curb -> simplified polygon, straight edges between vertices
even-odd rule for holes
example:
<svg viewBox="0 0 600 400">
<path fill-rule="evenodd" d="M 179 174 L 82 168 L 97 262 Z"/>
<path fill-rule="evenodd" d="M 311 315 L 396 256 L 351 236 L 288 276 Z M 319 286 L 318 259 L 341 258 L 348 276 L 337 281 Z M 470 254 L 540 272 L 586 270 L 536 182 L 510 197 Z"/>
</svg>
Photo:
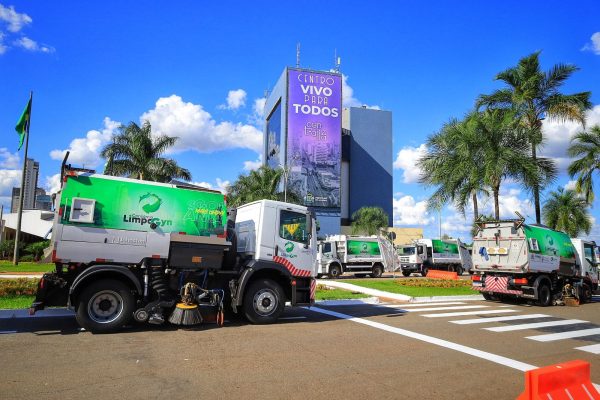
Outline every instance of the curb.
<svg viewBox="0 0 600 400">
<path fill-rule="evenodd" d="M 370 305 L 376 304 L 380 304 L 380 299 L 377 297 L 369 297 L 371 298 L 357 299 L 333 300 L 323 300 L 315 302 L 316 305 L 325 306 L 344 306 L 371 304 Z"/>
<path fill-rule="evenodd" d="M 14 274 L 0 273 L 0 279 L 41 279 L 43 276 L 43 274 L 36 275 L 32 274 Z"/>
<path fill-rule="evenodd" d="M 30 316 L 28 309 L 0 309 L 0 319 L 10 319 L 33 318 L 56 317 L 74 317 L 75 313 L 72 311 L 65 308 L 51 308 L 42 310 L 36 312 L 34 316 Z"/>
<path fill-rule="evenodd" d="M 325 286 L 349 290 L 356 292 L 362 293 L 377 297 L 411 303 L 421 303 L 445 301 L 454 301 L 458 300 L 463 301 L 472 301 L 483 300 L 483 295 L 444 296 L 415 297 L 394 293 L 387 292 L 363 287 L 344 282 L 324 280 L 317 280 L 317 284 L 321 284 Z"/>
</svg>

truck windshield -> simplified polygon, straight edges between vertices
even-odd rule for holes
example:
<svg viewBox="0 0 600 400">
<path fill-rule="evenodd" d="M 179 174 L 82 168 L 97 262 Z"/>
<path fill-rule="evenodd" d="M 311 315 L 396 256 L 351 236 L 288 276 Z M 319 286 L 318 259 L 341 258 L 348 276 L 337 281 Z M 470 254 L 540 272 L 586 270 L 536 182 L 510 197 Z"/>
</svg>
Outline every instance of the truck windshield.
<svg viewBox="0 0 600 400">
<path fill-rule="evenodd" d="M 595 263 L 596 261 L 594 251 L 594 246 L 593 246 L 590 244 L 584 244 L 584 251 L 586 260 L 590 262 L 591 263 Z"/>
<path fill-rule="evenodd" d="M 291 211 L 283 210 L 282 209 L 280 217 L 280 227 L 279 231 L 280 235 L 283 239 L 297 242 L 308 243 L 308 233 L 306 230 L 307 220 L 307 216 L 308 215 Z"/>
<path fill-rule="evenodd" d="M 402 248 L 399 248 L 398 250 L 398 254 L 403 255 L 412 255 L 416 253 L 415 247 L 406 247 Z"/>
</svg>

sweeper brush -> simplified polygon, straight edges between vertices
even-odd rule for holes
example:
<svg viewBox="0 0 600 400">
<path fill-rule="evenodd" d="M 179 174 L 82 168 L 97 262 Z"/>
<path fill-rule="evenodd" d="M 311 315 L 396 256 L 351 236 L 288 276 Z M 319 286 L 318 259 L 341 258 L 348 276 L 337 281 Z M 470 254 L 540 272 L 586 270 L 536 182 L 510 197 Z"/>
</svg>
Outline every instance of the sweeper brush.
<svg viewBox="0 0 600 400">
<path fill-rule="evenodd" d="M 196 325 L 202 323 L 202 317 L 197 304 L 178 303 L 169 318 L 169 322 L 175 325 L 183 325 L 187 326 Z"/>
</svg>

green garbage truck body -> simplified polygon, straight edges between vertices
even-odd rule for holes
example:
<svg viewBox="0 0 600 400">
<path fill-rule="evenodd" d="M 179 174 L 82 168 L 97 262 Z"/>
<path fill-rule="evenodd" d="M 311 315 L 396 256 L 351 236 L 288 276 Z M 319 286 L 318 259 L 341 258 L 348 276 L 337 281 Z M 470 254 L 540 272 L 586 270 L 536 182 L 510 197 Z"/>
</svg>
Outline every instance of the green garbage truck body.
<svg viewBox="0 0 600 400">
<path fill-rule="evenodd" d="M 31 314 L 47 306 L 66 306 L 74 310 L 79 324 L 87 330 L 100 333 L 115 331 L 134 320 L 142 323 L 188 325 L 200 323 L 204 319 L 223 322 L 223 312 L 239 312 L 253 323 L 272 323 L 280 316 L 287 302 L 294 306 L 310 306 L 314 301 L 316 286 L 314 267 L 317 247 L 314 215 L 305 207 L 277 201 L 261 200 L 228 210 L 225 196 L 219 192 L 180 182 L 166 183 L 151 182 L 96 174 L 92 171 L 72 168 L 63 164 L 61 180 L 62 186 L 54 201 L 55 211 L 50 248 L 55 271 L 44 275 L 39 283 L 35 301 L 30 308 Z"/>
<path fill-rule="evenodd" d="M 513 296 L 534 299 L 541 305 L 548 305 L 561 300 L 562 296 L 572 296 L 583 301 L 590 300 L 592 294 L 598 287 L 598 270 L 596 265 L 595 252 L 596 244 L 592 241 L 570 238 L 567 234 L 541 226 L 524 224 L 522 220 L 492 221 L 480 224 L 479 231 L 474 237 L 473 248 L 473 287 L 483 293 L 485 298 Z"/>
</svg>

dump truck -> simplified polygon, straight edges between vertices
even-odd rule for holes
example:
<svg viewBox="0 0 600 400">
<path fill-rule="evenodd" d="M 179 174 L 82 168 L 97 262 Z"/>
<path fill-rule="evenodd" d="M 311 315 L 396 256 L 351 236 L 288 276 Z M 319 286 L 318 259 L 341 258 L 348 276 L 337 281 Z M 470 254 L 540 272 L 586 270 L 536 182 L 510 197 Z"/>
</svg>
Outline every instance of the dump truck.
<svg viewBox="0 0 600 400">
<path fill-rule="evenodd" d="M 518 297 L 532 300 L 542 307 L 554 304 L 577 304 L 590 301 L 593 293 L 598 290 L 598 272 L 595 242 L 570 237 L 565 233 L 539 225 L 526 225 L 521 215 L 519 219 L 481 222 L 476 223 L 478 231 L 474 238 L 473 249 L 473 272 L 472 279 L 473 289 L 480 291 L 486 300 L 501 300 L 511 297 Z"/>
<path fill-rule="evenodd" d="M 282 202 L 265 200 L 257 201 L 228 210 L 225 197 L 222 193 L 183 183 L 171 184 L 144 181 L 97 174 L 92 171 L 72 168 L 63 164 L 62 187 L 55 199 L 56 210 L 50 246 L 55 270 L 44 275 L 39 282 L 36 298 L 30 309 L 31 314 L 48 306 L 65 306 L 75 311 L 78 323 L 87 330 L 100 333 L 114 331 L 134 321 L 141 323 L 191 325 L 205 320 L 222 324 L 224 311 L 241 314 L 254 324 L 272 323 L 280 316 L 287 301 L 293 306 L 309 306 L 313 304 L 316 286 L 314 266 L 316 255 L 316 226 L 313 214 L 305 207 Z"/>
<path fill-rule="evenodd" d="M 354 273 L 358 276 L 369 275 L 374 278 L 381 277 L 384 271 L 394 270 L 396 264 L 393 243 L 386 237 L 382 235 L 365 236 L 331 235 L 319 241 L 316 264 L 317 278 L 326 275 L 331 278 L 337 278 L 347 272 Z"/>
<path fill-rule="evenodd" d="M 407 277 L 414 273 L 419 273 L 425 277 L 430 269 L 453 271 L 460 275 L 467 271 L 471 271 L 472 263 L 470 252 L 462 242 L 458 239 L 420 239 L 409 245 L 397 247 L 398 256 L 402 274 Z"/>
</svg>

